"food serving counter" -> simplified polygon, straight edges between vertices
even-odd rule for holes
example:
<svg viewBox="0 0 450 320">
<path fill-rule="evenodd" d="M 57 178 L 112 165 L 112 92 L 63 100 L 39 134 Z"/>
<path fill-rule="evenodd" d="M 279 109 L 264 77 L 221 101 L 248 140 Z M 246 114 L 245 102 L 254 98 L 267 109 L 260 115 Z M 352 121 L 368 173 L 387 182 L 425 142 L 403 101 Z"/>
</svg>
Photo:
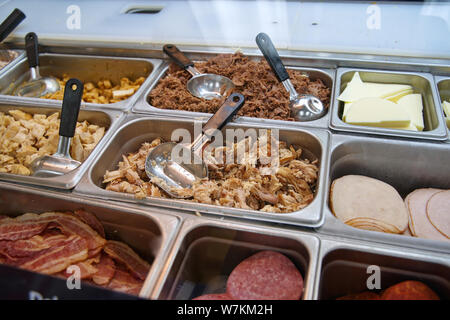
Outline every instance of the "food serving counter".
<svg viewBox="0 0 450 320">
<path fill-rule="evenodd" d="M 241 136 L 246 157 L 254 143 L 258 153 L 240 163 L 209 163 L 209 178 L 197 183 L 188 199 L 173 199 L 145 175 L 145 158 L 152 149 L 163 142 L 173 140 L 178 129 L 192 138 L 224 101 L 193 98 L 185 87 L 190 74 L 175 66 L 162 50 L 161 36 L 148 37 L 145 42 L 120 37 L 110 38 L 100 26 L 92 26 L 92 35 L 84 29 L 72 38 L 42 33 L 39 54 L 41 75 L 56 77 L 62 86 L 73 76 L 85 84 L 71 155 L 82 163 L 75 171 L 56 177 L 33 177 L 30 166 L 33 158 L 56 151 L 58 122 L 61 112 L 62 92 L 37 98 L 14 96 L 14 88 L 29 78 L 26 55 L 23 51 L 23 31 L 46 30 L 33 19 L 31 23 L 18 28 L 6 45 L 19 53 L 0 73 L 0 264 L 25 269 L 23 278 L 45 274 L 54 287 L 63 287 L 73 264 L 81 270 L 82 285 L 92 290 L 113 290 L 147 299 L 305 299 L 406 299 L 414 291 L 423 294 L 411 298 L 449 298 L 450 240 L 448 235 L 450 179 L 450 114 L 446 114 L 444 101 L 450 102 L 450 57 L 436 49 L 435 54 L 405 49 L 401 55 L 386 49 L 382 54 L 370 46 L 360 53 L 335 47 L 329 52 L 300 49 L 296 37 L 287 40 L 274 31 L 274 43 L 298 92 L 317 95 L 328 112 L 320 119 L 307 122 L 295 121 L 289 109 L 289 95 L 273 74 L 253 40 L 258 32 L 274 29 L 257 30 L 249 40 L 199 42 L 183 37 L 175 43 L 201 72 L 219 73 L 229 77 L 245 99 L 244 107 L 220 132 L 235 134 L 228 149 L 215 148 L 225 154 L 238 150 Z M 268 135 L 267 146 L 277 145 L 277 171 L 263 174 L 263 155 L 259 153 Z M 381 285 L 369 287 L 369 270 L 375 266 L 380 271 Z M 371 103 L 395 108 L 397 113 L 366 111 Z M 274 288 L 270 273 L 294 280 Z M 53 293 L 44 286 L 8 297 L 30 298 L 31 290 Z M 159 11 L 176 15 L 174 4 L 168 4 Z M 70 290 L 59 289 L 60 298 L 71 298 Z M 28 1 L 20 1 L 24 10 L 32 5 Z M 51 248 L 65 248 L 63 256 Z M 0 277 L 8 273 L 12 269 L 0 269 Z M 173 40 L 175 36 L 168 30 L 166 39 Z M 405 4 L 410 13 L 418 8 Z M 8 4 L 0 6 L 1 11 L 10 9 Z M 257 277 L 247 275 L 252 267 Z M 262 262 L 256 267 L 257 256 Z"/>
</svg>

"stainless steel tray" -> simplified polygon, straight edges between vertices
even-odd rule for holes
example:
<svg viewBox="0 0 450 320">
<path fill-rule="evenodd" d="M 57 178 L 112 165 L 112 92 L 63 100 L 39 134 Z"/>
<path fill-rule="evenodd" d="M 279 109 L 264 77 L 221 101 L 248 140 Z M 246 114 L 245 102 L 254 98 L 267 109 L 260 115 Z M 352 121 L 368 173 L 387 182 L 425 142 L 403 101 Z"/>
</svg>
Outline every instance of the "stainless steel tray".
<svg viewBox="0 0 450 320">
<path fill-rule="evenodd" d="M 331 89 L 330 98 L 330 104 L 328 113 L 323 117 L 317 120 L 307 122 L 303 122 L 276 120 L 248 117 L 238 117 L 235 123 L 244 123 L 257 124 L 265 127 L 270 126 L 303 127 L 311 127 L 328 128 L 328 124 L 329 120 L 334 89 L 335 70 L 324 68 L 310 68 L 297 66 L 303 62 L 300 60 L 290 59 L 286 69 L 293 69 L 302 71 L 313 79 L 320 79 Z M 151 105 L 148 100 L 148 96 L 154 87 L 158 84 L 159 80 L 166 75 L 168 68 L 168 62 L 165 62 L 161 71 L 153 81 L 149 85 L 146 89 L 144 94 L 138 99 L 132 109 L 133 112 L 140 113 L 148 113 L 168 116 L 172 116 L 188 118 L 199 118 L 208 119 L 213 114 L 198 112 L 193 112 L 178 110 L 160 109 Z M 205 60 L 211 57 L 211 53 L 203 52 L 192 52 L 185 54 L 194 61 Z M 263 56 L 249 56 L 253 59 L 263 59 Z"/>
<path fill-rule="evenodd" d="M 107 145 L 96 158 L 94 163 L 79 185 L 75 188 L 74 192 L 83 196 L 123 201 L 148 205 L 154 205 L 187 210 L 194 212 L 202 212 L 235 217 L 307 226 L 319 226 L 323 222 L 322 209 L 323 197 L 326 175 L 327 146 L 329 133 L 324 130 L 313 128 L 298 128 L 270 127 L 274 129 L 279 129 L 280 140 L 285 141 L 288 145 L 292 144 L 302 146 L 314 154 L 319 160 L 320 166 L 315 198 L 307 207 L 297 212 L 280 214 L 264 212 L 197 203 L 188 200 L 170 199 L 151 197 L 144 199 L 136 199 L 134 195 L 106 190 L 102 188 L 103 176 L 107 170 L 115 170 L 118 162 L 122 159 L 122 154 L 137 151 L 142 143 L 160 137 L 170 141 L 172 130 L 183 128 L 188 130 L 192 133 L 194 121 L 186 119 L 171 119 L 164 117 L 151 117 L 136 114 L 128 115 Z M 245 130 L 249 128 L 262 128 L 259 126 L 250 124 L 246 125 L 232 123 L 225 128 L 240 128 Z"/>
<path fill-rule="evenodd" d="M 120 83 L 120 77 L 128 77 L 134 79 L 142 76 L 147 78 L 134 95 L 125 100 L 110 104 L 106 104 L 82 103 L 82 106 L 126 110 L 130 109 L 135 100 L 141 95 L 148 83 L 152 81 L 152 73 L 158 69 L 162 61 L 158 59 L 151 59 L 99 56 L 64 54 L 43 53 L 39 55 L 40 59 L 40 74 L 43 76 L 55 76 L 61 78 L 65 74 L 77 78 L 83 82 L 96 82 L 103 79 L 108 79 L 115 83 Z M 10 95 L 11 90 L 16 86 L 29 78 L 29 69 L 26 57 L 24 54 L 20 61 L 5 72 L 1 74 L 0 81 L 0 100 L 7 102 L 13 102 L 22 103 L 26 101 L 31 101 L 36 103 L 43 100 L 49 105 L 59 106 L 61 102 L 57 100 L 36 98 L 18 97 Z"/>
<path fill-rule="evenodd" d="M 104 126 L 107 128 L 104 136 L 97 145 L 85 161 L 76 169 L 64 175 L 50 178 L 40 178 L 31 176 L 27 176 L 8 173 L 0 173 L 0 180 L 38 185 L 63 189 L 72 189 L 78 182 L 91 164 L 93 159 L 97 153 L 101 151 L 110 137 L 114 134 L 115 129 L 124 115 L 121 111 L 109 110 L 93 107 L 88 110 L 80 110 L 78 120 L 82 121 L 86 120 L 93 124 Z M 33 114 L 40 113 L 48 115 L 56 112 L 60 112 L 62 101 L 59 101 L 59 105 L 54 105 L 50 106 L 44 101 L 38 101 L 34 102 L 28 101 L 26 104 L 22 103 L 10 103 L 0 102 L 0 112 L 6 112 L 9 110 L 16 109 Z"/>
<path fill-rule="evenodd" d="M 1 79 L 1 75 L 6 72 L 10 69 L 14 67 L 15 63 L 16 64 L 23 59 L 26 55 L 26 54 L 23 50 L 13 49 L 0 49 L 0 51 L 5 51 L 9 50 L 10 51 L 14 51 L 18 53 L 18 56 L 12 60 L 5 66 L 2 68 L 0 68 L 0 77 Z"/>
<path fill-rule="evenodd" d="M 435 81 L 439 95 L 440 100 L 439 100 L 441 108 L 441 112 L 445 112 L 442 110 L 442 106 L 441 102 L 446 101 L 450 102 L 450 77 L 436 76 L 435 77 Z M 449 130 L 449 134 L 447 142 L 449 142 L 450 144 L 450 128 L 448 127 L 446 128 Z M 445 117 L 445 113 L 443 113 L 444 118 Z"/>
<path fill-rule="evenodd" d="M 348 294 L 368 291 L 367 282 L 373 271 L 368 271 L 368 266 L 375 266 L 380 268 L 380 290 L 386 289 L 390 286 L 406 280 L 417 280 L 423 282 L 439 295 L 442 300 L 450 300 L 450 284 L 448 276 L 450 272 L 450 255 L 436 254 L 414 250 L 402 250 L 397 247 L 375 245 L 369 242 L 347 241 L 335 238 L 321 236 L 319 259 L 315 280 L 315 287 L 313 299 L 334 299 Z"/>
<path fill-rule="evenodd" d="M 444 119 L 442 115 L 439 98 L 434 83 L 434 79 L 432 75 L 427 73 L 411 72 L 402 72 L 382 70 L 343 68 L 338 68 L 336 76 L 336 82 L 330 120 L 330 128 L 337 131 L 341 131 L 353 133 L 391 136 L 397 138 L 412 138 L 442 141 L 447 139 L 447 132 Z M 407 84 L 413 86 L 415 92 L 422 94 L 424 107 L 424 131 L 420 132 L 363 126 L 354 125 L 348 124 L 341 120 L 344 103 L 339 101 L 338 97 L 352 77 L 355 72 L 359 72 L 363 81 L 382 83 L 386 83 Z"/>
<path fill-rule="evenodd" d="M 234 267 L 244 259 L 261 250 L 273 250 L 284 254 L 290 258 L 300 271 L 304 280 L 304 288 L 302 299 L 307 300 L 312 298 L 319 243 L 318 237 L 301 231 L 288 232 L 279 228 L 264 227 L 254 224 L 236 223 L 236 221 L 220 221 L 199 217 L 195 219 L 191 217 L 185 220 L 170 255 L 164 266 L 164 270 L 155 287 L 152 297 L 156 299 L 191 299 L 202 294 L 214 292 L 218 293 L 224 292 L 227 277 Z"/>
<path fill-rule="evenodd" d="M 146 298 L 150 297 L 170 249 L 181 224 L 181 219 L 168 212 L 156 208 L 141 210 L 134 208 L 126 208 L 110 202 L 80 198 L 70 194 L 64 194 L 51 191 L 0 182 L 0 215 L 15 216 L 29 212 L 38 213 L 49 211 L 70 211 L 81 209 L 94 213 L 104 227 L 107 239 L 123 241 L 135 250 L 143 258 L 151 264 L 151 268 L 139 296 Z"/>
<path fill-rule="evenodd" d="M 450 242 L 432 240 L 380 232 L 363 230 L 351 227 L 336 218 L 332 213 L 329 206 L 329 190 L 333 180 L 348 174 L 364 175 L 378 179 L 392 185 L 403 198 L 417 188 L 431 187 L 446 189 L 450 189 L 450 145 L 439 143 L 424 143 L 420 142 L 383 139 L 334 134 L 331 139 L 328 166 L 328 180 L 323 209 L 325 217 L 325 223 L 317 230 L 321 233 L 331 234 L 337 236 L 355 239 L 361 239 L 407 247 L 450 253 Z"/>
</svg>

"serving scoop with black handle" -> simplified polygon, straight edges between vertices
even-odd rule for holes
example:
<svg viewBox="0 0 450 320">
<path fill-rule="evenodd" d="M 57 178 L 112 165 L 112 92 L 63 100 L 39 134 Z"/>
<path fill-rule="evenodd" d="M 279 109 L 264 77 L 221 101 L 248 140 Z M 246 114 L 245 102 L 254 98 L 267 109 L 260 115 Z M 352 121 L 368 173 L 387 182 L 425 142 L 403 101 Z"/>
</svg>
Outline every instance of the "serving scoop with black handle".
<svg viewBox="0 0 450 320">
<path fill-rule="evenodd" d="M 292 117 L 297 121 L 310 121 L 318 119 L 324 116 L 328 112 L 321 101 L 316 96 L 308 94 L 299 95 L 295 89 L 290 79 L 289 75 L 278 53 L 269 36 L 264 33 L 259 33 L 256 38 L 256 42 L 263 55 L 279 81 L 283 84 L 289 95 L 290 104 L 289 104 Z"/>
<path fill-rule="evenodd" d="M 31 165 L 31 169 L 33 176 L 42 177 L 50 177 L 63 175 L 79 167 L 81 163 L 78 161 L 72 159 L 70 155 L 70 145 L 75 132 L 82 96 L 83 90 L 83 83 L 77 79 L 69 79 L 65 85 L 64 98 L 63 98 L 59 132 L 59 139 L 56 153 L 50 156 L 45 156 L 35 159 Z"/>
</svg>

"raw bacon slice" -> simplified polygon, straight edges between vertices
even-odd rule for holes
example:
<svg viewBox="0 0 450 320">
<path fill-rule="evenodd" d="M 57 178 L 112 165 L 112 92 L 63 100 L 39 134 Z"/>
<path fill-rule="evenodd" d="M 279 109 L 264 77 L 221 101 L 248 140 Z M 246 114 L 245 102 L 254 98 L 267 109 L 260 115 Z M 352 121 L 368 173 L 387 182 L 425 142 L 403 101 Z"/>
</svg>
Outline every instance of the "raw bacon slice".
<svg viewBox="0 0 450 320">
<path fill-rule="evenodd" d="M 125 244 L 121 242 L 109 240 L 104 247 L 104 251 L 115 260 L 125 265 L 130 272 L 139 279 L 144 281 L 147 276 L 150 269 L 150 265 L 145 261 L 138 256 L 130 247 Z"/>
<path fill-rule="evenodd" d="M 50 221 L 48 219 L 44 219 L 35 214 L 28 213 L 22 215 L 15 218 L 11 218 L 7 217 L 0 220 L 0 240 L 11 240 L 26 239 L 41 233 L 45 229 L 47 225 Z"/>
<path fill-rule="evenodd" d="M 119 269 L 118 268 L 115 272 L 114 276 L 108 286 L 108 288 L 130 294 L 138 295 L 143 285 L 143 281 L 137 279 L 127 272 Z"/>
<path fill-rule="evenodd" d="M 227 293 L 233 298 L 239 300 L 296 300 L 300 299 L 303 289 L 303 279 L 301 274 L 291 260 L 282 254 L 274 251 L 261 251 L 242 261 L 231 273 L 227 281 Z"/>
<path fill-rule="evenodd" d="M 72 235 L 62 242 L 57 246 L 48 249 L 37 257 L 26 258 L 27 261 L 22 261 L 18 266 L 25 269 L 46 274 L 54 274 L 66 269 L 71 264 L 87 259 L 88 253 L 87 243 L 85 239 L 76 235 Z"/>
<path fill-rule="evenodd" d="M 105 234 L 103 226 L 97 218 L 96 216 L 91 213 L 81 209 L 79 210 L 75 210 L 72 214 L 88 225 L 94 230 L 102 237 L 105 238 Z"/>
<path fill-rule="evenodd" d="M 97 271 L 92 277 L 92 279 L 95 284 L 102 285 L 107 285 L 111 280 L 114 276 L 116 270 L 114 262 L 108 255 L 102 253 L 100 261 L 97 266 L 96 264 Z"/>
</svg>

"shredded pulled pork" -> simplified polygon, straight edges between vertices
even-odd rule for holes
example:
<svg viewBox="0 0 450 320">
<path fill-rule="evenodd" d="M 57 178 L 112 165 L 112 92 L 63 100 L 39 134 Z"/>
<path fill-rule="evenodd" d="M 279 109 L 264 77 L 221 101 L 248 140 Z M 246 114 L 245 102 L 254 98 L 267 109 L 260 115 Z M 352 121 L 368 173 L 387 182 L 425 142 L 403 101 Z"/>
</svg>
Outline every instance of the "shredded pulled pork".
<svg viewBox="0 0 450 320">
<path fill-rule="evenodd" d="M 246 98 L 245 103 L 237 115 L 243 116 L 282 120 L 294 120 L 290 113 L 289 104 L 289 95 L 283 86 L 277 79 L 264 58 L 258 61 L 252 60 L 239 52 L 233 54 L 223 54 L 214 57 L 205 62 L 195 63 L 195 67 L 202 73 L 210 73 L 222 75 L 231 79 L 235 86 L 234 92 L 242 93 Z M 172 63 L 169 68 L 167 75 L 163 77 L 151 92 L 148 98 L 150 104 L 158 108 L 210 113 L 215 113 L 223 103 L 225 98 L 221 99 L 206 100 L 195 97 L 190 94 L 186 87 L 187 82 L 191 77 L 188 72 L 181 69 Z M 288 73 L 295 88 L 299 94 L 312 94 L 318 97 L 328 109 L 331 91 L 320 79 L 312 79 L 304 75 L 301 71 L 289 69 Z"/>
<path fill-rule="evenodd" d="M 274 171 L 270 171 L 260 153 L 258 148 L 262 146 L 261 137 L 254 141 L 248 136 L 244 141 L 233 144 L 232 148 L 236 151 L 241 143 L 245 143 L 246 149 L 243 159 L 237 159 L 237 152 L 233 153 L 235 157 L 233 163 L 217 161 L 219 155 L 225 155 L 231 153 L 226 147 L 214 148 L 205 152 L 204 158 L 208 165 L 209 173 L 209 178 L 198 180 L 194 183 L 192 191 L 192 201 L 209 204 L 268 212 L 285 213 L 297 211 L 305 207 L 312 202 L 318 176 L 318 159 L 311 160 L 302 158 L 302 148 L 296 149 L 292 146 L 287 147 L 285 142 L 279 142 L 278 146 L 279 154 L 279 165 Z M 168 194 L 150 181 L 145 172 L 145 161 L 148 153 L 163 141 L 159 138 L 149 142 L 144 142 L 137 152 L 122 155 L 122 161 L 119 162 L 117 170 L 111 171 L 106 171 L 103 182 L 107 190 L 134 194 L 137 198 L 154 197 L 171 198 Z M 251 153 L 252 146 L 257 146 L 256 153 Z M 273 139 L 271 143 L 278 143 Z"/>
</svg>

